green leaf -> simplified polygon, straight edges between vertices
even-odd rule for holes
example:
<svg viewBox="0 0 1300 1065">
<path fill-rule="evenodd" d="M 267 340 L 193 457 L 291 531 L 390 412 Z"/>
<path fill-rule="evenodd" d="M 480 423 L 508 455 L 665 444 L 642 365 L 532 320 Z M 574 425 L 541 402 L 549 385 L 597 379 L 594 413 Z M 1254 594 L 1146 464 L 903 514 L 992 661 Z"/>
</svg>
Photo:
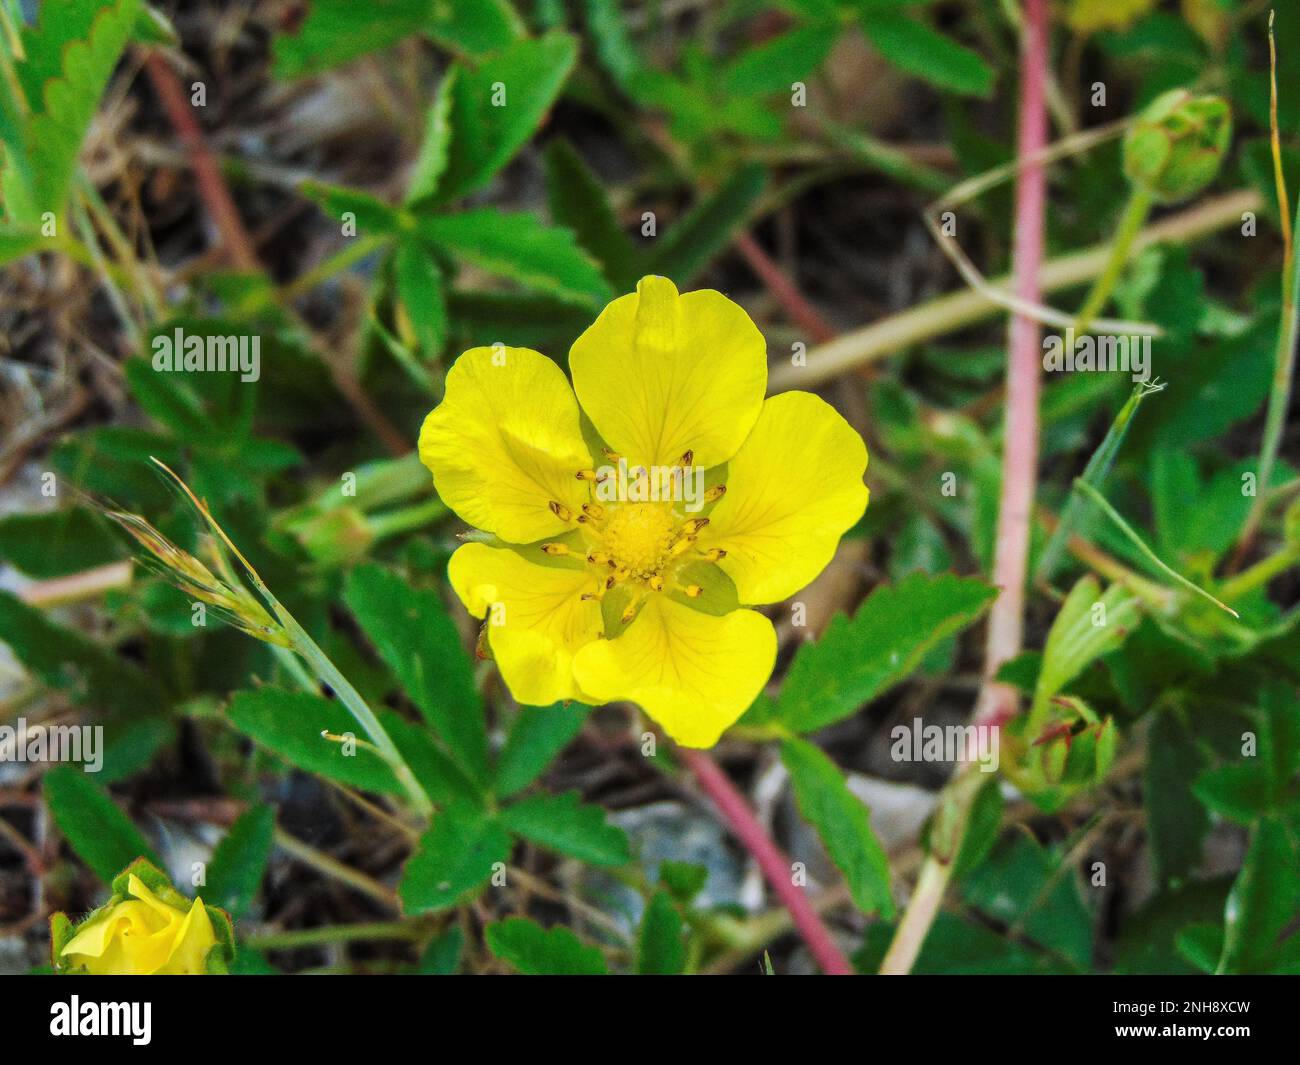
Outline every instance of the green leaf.
<svg viewBox="0 0 1300 1065">
<path fill-rule="evenodd" d="M 587 28 L 599 62 L 618 85 L 625 86 L 642 65 L 640 57 L 630 37 L 618 0 L 585 0 Z"/>
<path fill-rule="evenodd" d="M 556 223 L 573 231 L 580 245 L 603 269 L 604 276 L 616 290 L 631 288 L 637 279 L 634 248 L 631 241 L 620 225 L 602 186 L 568 142 L 556 137 L 548 146 L 546 156 L 548 198 L 551 217 Z"/>
<path fill-rule="evenodd" d="M 1156 715 L 1149 731 L 1143 793 L 1147 817 L 1147 828 L 1155 877 L 1161 886 L 1183 880 L 1199 864 L 1204 840 L 1210 826 L 1208 815 L 1192 793 L 1192 783 L 1205 764 L 1196 737 L 1174 711 L 1163 711 Z"/>
<path fill-rule="evenodd" d="M 1230 892 L 1225 909 L 1224 944 L 1218 970 L 1222 974 L 1260 973 L 1272 971 L 1279 954 L 1285 949 L 1282 938 L 1288 929 L 1295 936 L 1294 923 L 1300 915 L 1300 844 L 1293 828 L 1279 818 L 1265 816 L 1253 828 L 1249 847 L 1240 872 Z"/>
<path fill-rule="evenodd" d="M 1039 711 L 1097 658 L 1116 649 L 1140 620 L 1140 604 L 1123 585 L 1113 584 L 1103 594 L 1096 579 L 1089 575 L 1079 580 L 1073 587 L 1059 611 L 1048 634 L 1034 696 L 1034 710 Z"/>
<path fill-rule="evenodd" d="M 452 924 L 446 930 L 429 942 L 421 957 L 417 971 L 422 975 L 454 975 L 459 967 L 464 945 L 464 933 L 460 925 Z"/>
<path fill-rule="evenodd" d="M 301 193 L 318 204 L 323 212 L 341 224 L 346 213 L 354 216 L 357 237 L 370 236 L 399 236 L 413 225 L 410 216 L 391 207 L 376 197 L 362 191 L 311 180 L 300 182 L 298 188 Z"/>
<path fill-rule="evenodd" d="M 506 0 L 476 0 L 472 4 L 447 0 L 367 0 L 366 4 L 351 0 L 312 0 L 306 19 L 294 34 L 276 37 L 273 47 L 275 77 L 289 79 L 320 73 L 367 54 L 392 47 L 405 38 L 419 33 L 458 53 L 475 55 L 501 48 L 523 33 L 523 26 Z"/>
<path fill-rule="evenodd" d="M 597 265 L 576 242 L 573 233 L 566 229 L 546 226 L 535 215 L 501 211 L 495 208 L 482 208 L 454 214 L 424 217 L 419 220 L 418 233 L 421 238 L 490 273 L 513 280 L 524 286 L 559 298 L 595 307 L 608 300 L 612 294 Z"/>
<path fill-rule="evenodd" d="M 440 911 L 456 905 L 483 885 L 492 874 L 494 865 L 508 862 L 511 846 L 510 836 L 484 810 L 466 804 L 452 804 L 436 815 L 432 827 L 422 836 L 417 850 L 405 864 L 399 888 L 404 912 L 410 915 Z"/>
<path fill-rule="evenodd" d="M 407 187 L 406 204 L 413 205 L 434 195 L 448 162 L 451 138 L 450 113 L 452 101 L 452 91 L 457 73 L 453 67 L 443 79 L 426 115 L 424 137 Z"/>
<path fill-rule="evenodd" d="M 819 748 L 803 740 L 791 739 L 782 743 L 782 760 L 789 771 L 794 794 L 801 814 L 817 831 L 831 858 L 845 876 L 854 902 L 862 912 L 892 918 L 894 911 L 887 856 L 871 828 L 867 807 L 849 790 L 840 770 Z"/>
<path fill-rule="evenodd" d="M 413 588 L 398 574 L 377 565 L 363 565 L 350 574 L 343 598 L 384 662 L 465 771 L 479 782 L 487 778 L 486 736 L 483 706 L 474 683 L 472 665 L 438 592 Z"/>
<path fill-rule="evenodd" d="M 132 35 L 141 10 L 138 0 L 55 0 L 41 5 L 39 24 L 23 32 L 24 61 L 16 67 L 30 110 L 25 129 L 26 155 L 31 177 L 30 199 L 23 204 L 6 203 L 11 218 L 35 225 L 42 211 L 60 212 L 65 205 L 83 139 L 121 54 Z"/>
<path fill-rule="evenodd" d="M 717 190 L 676 223 L 659 239 L 645 272 L 667 276 L 681 286 L 687 283 L 731 242 L 737 230 L 746 223 L 766 184 L 766 172 L 761 165 L 751 164 L 740 169 Z"/>
<path fill-rule="evenodd" d="M 809 73 L 819 68 L 826 59 L 841 31 L 838 23 L 803 25 L 750 49 L 731 62 L 723 73 L 722 86 L 726 92 L 743 95 L 765 95 L 791 92 L 793 82 L 805 80 Z"/>
<path fill-rule="evenodd" d="M 636 972 L 641 975 L 678 975 L 684 971 L 686 960 L 686 947 L 683 936 L 683 921 L 670 895 L 663 890 L 654 894 L 645 910 L 638 938 Z"/>
<path fill-rule="evenodd" d="M 996 590 L 978 579 L 943 574 L 932 577 L 918 572 L 891 586 L 880 586 L 860 605 L 852 620 L 837 615 L 817 642 L 800 646 L 772 712 L 777 722 L 796 733 L 811 732 L 846 717 L 908 676 L 933 646 L 976 621 L 996 596 Z"/>
<path fill-rule="evenodd" d="M 206 884 L 197 891 L 207 904 L 226 909 L 234 920 L 247 913 L 256 897 L 272 851 L 276 812 L 273 807 L 262 805 L 250 808 L 235 821 L 215 849 L 208 865 Z"/>
<path fill-rule="evenodd" d="M 538 38 L 517 41 L 472 69 L 459 71 L 452 88 L 450 157 L 440 185 L 439 198 L 444 203 L 481 188 L 512 159 L 532 135 L 559 94 L 578 56 L 577 41 L 568 34 L 553 32 Z"/>
<path fill-rule="evenodd" d="M 571 791 L 558 795 L 536 795 L 528 797 L 503 810 L 498 817 L 502 826 L 531 842 L 596 866 L 619 866 L 631 860 L 631 850 L 627 836 L 622 829 L 607 822 L 605 810 L 600 806 L 581 803 L 578 791 Z"/>
<path fill-rule="evenodd" d="M 485 937 L 489 948 L 493 954 L 526 975 L 605 975 L 608 969 L 598 949 L 583 945 L 569 929 L 559 926 L 546 930 L 527 918 L 512 918 L 486 926 Z"/>
<path fill-rule="evenodd" d="M 141 713 L 143 707 L 153 711 L 170 706 L 170 700 L 156 679 L 80 633 L 54 624 L 40 611 L 27 605 L 9 593 L 0 590 L 0 640 L 8 645 L 25 668 L 48 686 L 65 691 L 77 705 L 93 702 L 98 706 L 128 715 Z"/>
<path fill-rule="evenodd" d="M 118 539 L 97 515 L 81 506 L 54 511 L 11 515 L 0 519 L 0 557 L 25 574 L 36 579 L 52 578 L 107 564 L 125 557 L 126 552 Z"/>
<path fill-rule="evenodd" d="M 344 744 L 323 738 L 322 731 L 337 735 L 351 734 L 363 742 L 366 737 L 342 703 L 309 693 L 266 687 L 236 693 L 228 708 L 228 716 L 236 728 L 259 744 L 301 769 L 362 790 L 386 794 L 400 794 L 404 790 L 381 757 L 362 742 L 358 742 L 353 753 L 347 754 Z"/>
<path fill-rule="evenodd" d="M 398 297 L 410 322 L 423 354 L 428 358 L 435 358 L 441 354 L 446 343 L 449 326 L 444 290 L 445 282 L 439 265 L 426 249 L 412 242 L 404 242 L 399 246 L 395 259 L 395 278 Z"/>
<path fill-rule="evenodd" d="M 548 707 L 525 707 L 520 710 L 498 758 L 495 774 L 494 791 L 502 799 L 520 791 L 534 781 L 582 729 L 590 709 L 582 704 L 558 704 Z"/>
<path fill-rule="evenodd" d="M 659 864 L 659 881 L 680 903 L 689 904 L 704 887 L 708 878 L 708 869 L 703 866 L 685 862 L 666 860 Z"/>
<path fill-rule="evenodd" d="M 991 94 L 994 82 L 994 72 L 978 54 L 918 21 L 905 15 L 885 12 L 863 15 L 862 23 L 867 36 L 879 52 L 896 67 L 920 78 L 941 89 L 946 89 L 965 95 L 987 97 Z"/>
<path fill-rule="evenodd" d="M 70 765 L 57 766 L 44 776 L 43 795 L 52 815 L 72 849 L 105 884 L 109 884 L 127 866 L 142 857 L 159 864 L 147 842 L 129 819 L 115 804 L 104 789 L 93 783 L 89 775 Z"/>
</svg>

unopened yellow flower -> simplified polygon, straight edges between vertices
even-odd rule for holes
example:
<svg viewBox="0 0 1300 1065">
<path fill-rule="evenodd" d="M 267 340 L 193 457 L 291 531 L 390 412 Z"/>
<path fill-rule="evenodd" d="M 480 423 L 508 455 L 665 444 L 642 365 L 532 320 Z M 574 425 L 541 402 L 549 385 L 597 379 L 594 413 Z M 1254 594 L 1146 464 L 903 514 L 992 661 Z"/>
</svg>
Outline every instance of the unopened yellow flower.
<svg viewBox="0 0 1300 1065">
<path fill-rule="evenodd" d="M 710 747 L 757 697 L 775 665 L 776 639 L 771 621 L 748 606 L 780 602 L 820 573 L 867 504 L 863 440 L 833 408 L 812 393 L 790 392 L 766 399 L 766 353 L 762 335 L 741 308 L 714 290 L 680 293 L 665 277 L 645 277 L 635 291 L 612 302 L 573 345 L 569 358 L 573 389 L 556 363 L 532 350 L 497 345 L 465 351 L 447 374 L 445 398 L 423 424 L 418 448 L 443 501 L 463 519 L 494 537 L 459 547 L 448 566 L 451 585 L 473 616 L 487 618 L 488 644 L 514 698 L 530 706 L 574 699 L 593 705 L 624 699 L 638 704 L 680 744 Z"/>
<path fill-rule="evenodd" d="M 60 952 L 70 969 L 96 975 L 183 975 L 206 974 L 208 954 L 217 943 L 217 936 L 204 904 L 197 898 L 186 910 L 161 899 L 135 875 L 128 877 L 128 897 L 108 906 L 88 919 Z"/>
</svg>

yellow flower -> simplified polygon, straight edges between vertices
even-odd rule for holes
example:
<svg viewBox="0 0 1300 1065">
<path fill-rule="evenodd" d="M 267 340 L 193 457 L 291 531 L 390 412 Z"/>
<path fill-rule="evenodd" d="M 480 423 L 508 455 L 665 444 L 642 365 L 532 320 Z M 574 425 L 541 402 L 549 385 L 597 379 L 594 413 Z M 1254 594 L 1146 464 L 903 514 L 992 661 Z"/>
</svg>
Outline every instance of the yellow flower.
<svg viewBox="0 0 1300 1065">
<path fill-rule="evenodd" d="M 425 419 L 418 446 L 443 501 L 464 520 L 493 536 L 458 548 L 449 564 L 449 582 L 472 615 L 487 618 L 487 640 L 505 683 L 519 703 L 539 706 L 573 698 L 593 705 L 623 699 L 637 703 L 678 742 L 689 747 L 710 747 L 748 708 L 771 674 L 777 649 L 773 625 L 752 606 L 785 600 L 818 575 L 867 504 L 863 440 L 831 406 L 810 393 L 790 392 L 766 399 L 766 356 L 763 336 L 741 308 L 714 290 L 679 293 L 671 281 L 653 275 L 607 307 L 571 348 L 572 389 L 558 365 L 534 351 L 499 345 L 468 350 L 448 372 L 444 401 Z"/>
<path fill-rule="evenodd" d="M 108 906 L 88 919 L 60 952 L 70 968 L 94 975 L 177 975 L 206 974 L 207 956 L 218 940 L 205 906 L 200 899 L 194 900 L 188 911 L 161 899 L 135 875 L 128 877 L 128 896 Z"/>
</svg>

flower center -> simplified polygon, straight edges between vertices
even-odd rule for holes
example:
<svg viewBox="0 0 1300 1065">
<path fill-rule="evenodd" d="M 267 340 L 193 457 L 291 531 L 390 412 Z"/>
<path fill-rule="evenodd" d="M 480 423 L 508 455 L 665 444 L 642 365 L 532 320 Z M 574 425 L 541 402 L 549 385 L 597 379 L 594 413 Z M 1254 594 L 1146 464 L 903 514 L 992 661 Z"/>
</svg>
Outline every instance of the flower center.
<svg viewBox="0 0 1300 1065">
<path fill-rule="evenodd" d="M 541 550 L 552 556 L 570 556 L 583 551 L 585 563 L 600 576 L 600 587 L 596 592 L 584 594 L 583 599 L 602 599 L 606 593 L 623 584 L 629 594 L 621 616 L 624 624 L 630 623 L 646 595 L 674 589 L 693 599 L 704 593 L 699 584 L 678 584 L 677 575 L 681 565 L 690 561 L 717 562 L 727 554 L 720 548 L 701 550 L 695 546 L 699 531 L 709 524 L 709 518 L 681 516 L 670 501 L 655 493 L 649 503 L 633 498 L 604 504 L 593 501 L 584 504 L 577 515 L 556 500 L 549 504 L 552 513 L 565 522 L 574 522 L 586 545 L 581 549 L 570 543 L 552 542 L 541 545 Z M 703 494 L 704 503 L 714 503 L 725 494 L 725 485 L 716 485 Z M 603 479 L 594 470 L 577 471 L 576 479 L 595 484 Z M 660 476 L 660 486 L 672 479 L 656 466 L 654 475 L 642 468 L 637 477 Z M 692 453 L 687 451 L 676 468 L 679 473 L 690 464 Z"/>
<path fill-rule="evenodd" d="M 662 572 L 669 560 L 669 552 L 677 537 L 678 525 L 669 503 L 628 503 L 608 508 L 608 516 L 598 537 L 616 572 L 626 572 L 631 579 L 644 580 Z"/>
</svg>

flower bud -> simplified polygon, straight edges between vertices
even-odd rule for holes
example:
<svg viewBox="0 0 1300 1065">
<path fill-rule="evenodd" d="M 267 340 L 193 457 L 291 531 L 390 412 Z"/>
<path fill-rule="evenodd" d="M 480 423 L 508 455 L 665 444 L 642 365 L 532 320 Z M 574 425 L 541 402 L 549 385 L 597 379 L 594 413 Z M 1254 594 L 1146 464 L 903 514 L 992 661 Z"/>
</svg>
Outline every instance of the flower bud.
<svg viewBox="0 0 1300 1065">
<path fill-rule="evenodd" d="M 160 871 L 139 860 L 114 881 L 112 898 L 74 929 L 62 913 L 52 919 L 53 952 L 56 971 L 97 975 L 200 975 L 225 972 L 234 947 L 228 919 L 222 911 L 204 905 L 201 899 L 189 900 L 175 890 Z"/>
<path fill-rule="evenodd" d="M 1227 103 L 1218 96 L 1195 97 L 1181 89 L 1163 93 L 1146 108 L 1127 132 L 1123 146 L 1124 170 L 1130 181 L 1158 202 L 1171 203 L 1190 198 L 1203 189 L 1217 174 L 1229 145 L 1232 129 L 1231 113 Z"/>
</svg>

